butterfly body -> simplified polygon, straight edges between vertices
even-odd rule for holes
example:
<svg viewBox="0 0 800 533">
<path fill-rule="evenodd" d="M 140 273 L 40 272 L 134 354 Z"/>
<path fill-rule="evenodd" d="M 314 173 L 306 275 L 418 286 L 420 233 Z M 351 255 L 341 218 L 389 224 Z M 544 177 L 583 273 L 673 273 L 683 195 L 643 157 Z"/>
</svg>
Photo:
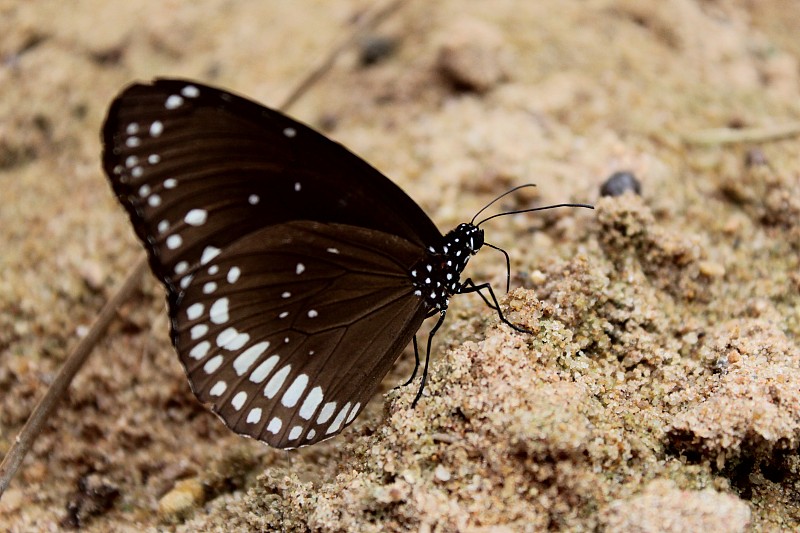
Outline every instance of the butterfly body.
<svg viewBox="0 0 800 533">
<path fill-rule="evenodd" d="M 483 245 L 484 231 L 474 225 L 465 223 L 458 226 L 442 238 L 442 242 L 438 247 L 430 246 L 427 250 L 426 256 L 411 269 L 410 274 L 413 281 L 414 294 L 424 298 L 428 308 L 440 311 L 446 310 L 449 304 L 449 297 L 460 292 L 460 276 L 465 268 L 470 257 L 478 252 Z"/>
<path fill-rule="evenodd" d="M 443 320 L 451 295 L 468 290 L 459 278 L 469 258 L 483 246 L 483 231 L 473 224 L 462 224 L 444 236 L 417 204 L 385 176 L 335 142 L 280 113 L 224 91 L 185 80 L 157 80 L 150 84 L 135 84 L 125 89 L 112 104 L 103 129 L 104 167 L 115 192 L 147 250 L 153 272 L 167 289 L 172 340 L 195 394 L 233 430 L 282 449 L 311 444 L 336 435 L 358 415 L 426 317 L 439 313 Z"/>
</svg>

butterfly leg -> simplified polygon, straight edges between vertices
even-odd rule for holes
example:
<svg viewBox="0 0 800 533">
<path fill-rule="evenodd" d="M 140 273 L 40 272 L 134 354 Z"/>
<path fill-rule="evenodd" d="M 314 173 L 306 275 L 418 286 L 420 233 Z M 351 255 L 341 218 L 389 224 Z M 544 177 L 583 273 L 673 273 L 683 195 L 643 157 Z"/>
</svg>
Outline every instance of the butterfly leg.
<svg viewBox="0 0 800 533">
<path fill-rule="evenodd" d="M 415 359 L 415 366 L 411 376 L 406 382 L 398 387 L 404 387 L 410 384 L 414 379 L 419 368 L 420 361 L 418 347 L 417 339 L 415 334 L 412 339 L 413 343 Z M 427 319 L 433 316 L 439 312 L 435 309 L 430 310 L 425 318 Z"/>
<path fill-rule="evenodd" d="M 461 286 L 458 292 L 459 294 L 478 293 L 482 298 L 489 308 L 495 310 L 498 314 L 499 320 L 518 332 L 533 334 L 533 332 L 512 323 L 506 319 L 501 309 L 498 301 L 491 286 L 488 282 L 477 285 L 468 277 Z M 491 303 L 482 292 L 483 289 L 487 289 L 491 299 Z"/>
<path fill-rule="evenodd" d="M 441 325 L 444 321 L 446 313 L 446 309 L 443 309 L 440 314 L 440 317 L 432 329 L 429 334 L 427 343 L 425 364 L 424 364 L 421 383 L 418 391 L 412 403 L 412 408 L 414 408 L 421 397 L 427 380 L 429 361 L 433 337 Z"/>
<path fill-rule="evenodd" d="M 415 366 L 410 378 L 401 386 L 404 387 L 410 384 L 414 379 L 419 368 L 420 361 L 416 334 L 412 337 L 413 343 L 415 359 Z"/>
</svg>

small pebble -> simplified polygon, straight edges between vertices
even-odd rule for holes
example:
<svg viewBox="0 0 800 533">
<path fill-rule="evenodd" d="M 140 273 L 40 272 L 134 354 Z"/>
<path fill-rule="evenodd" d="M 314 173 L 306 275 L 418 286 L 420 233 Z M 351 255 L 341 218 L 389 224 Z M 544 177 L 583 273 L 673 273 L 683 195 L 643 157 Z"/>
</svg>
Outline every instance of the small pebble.
<svg viewBox="0 0 800 533">
<path fill-rule="evenodd" d="M 714 373 L 723 373 L 727 372 L 729 365 L 730 367 L 730 362 L 727 355 L 723 354 L 718 358 L 714 361 L 713 368 Z"/>
<path fill-rule="evenodd" d="M 543 284 L 547 279 L 547 275 L 538 269 L 531 272 L 529 276 L 529 279 L 532 284 L 537 286 Z"/>
<path fill-rule="evenodd" d="M 99 516 L 110 510 L 120 495 L 119 489 L 109 480 L 97 473 L 92 473 L 79 478 L 77 490 L 72 492 L 68 498 L 66 506 L 66 515 L 62 520 L 61 525 L 66 528 L 81 528 L 87 525 L 93 517 Z"/>
<path fill-rule="evenodd" d="M 718 263 L 711 261 L 699 261 L 698 266 L 700 273 L 708 277 L 717 278 L 723 277 L 725 274 L 725 270 L 724 266 Z"/>
<path fill-rule="evenodd" d="M 481 21 L 469 19 L 453 24 L 449 30 L 447 38 L 439 50 L 438 63 L 438 71 L 458 89 L 482 93 L 486 92 L 508 76 L 505 66 L 504 44 L 501 34 L 493 27 Z"/>
<path fill-rule="evenodd" d="M 769 164 L 766 156 L 762 150 L 758 148 L 753 148 L 748 150 L 745 156 L 745 163 L 747 167 L 761 166 Z"/>
<path fill-rule="evenodd" d="M 197 508 L 204 504 L 205 498 L 205 491 L 203 486 L 198 479 L 192 478 L 177 482 L 174 487 L 159 500 L 158 507 L 158 513 L 162 520 L 166 522 L 178 522 L 182 521 L 186 518 Z"/>
<path fill-rule="evenodd" d="M 363 39 L 360 44 L 359 53 L 359 62 L 361 66 L 365 67 L 374 65 L 383 61 L 392 56 L 396 50 L 398 45 L 397 40 L 392 37 L 372 35 Z"/>
<path fill-rule="evenodd" d="M 613 174 L 601 185 L 600 192 L 601 196 L 612 196 L 614 197 L 623 195 L 626 191 L 631 191 L 638 195 L 641 195 L 641 187 L 640 183 L 633 173 L 626 171 L 620 171 Z"/>
<path fill-rule="evenodd" d="M 446 482 L 451 479 L 451 475 L 448 469 L 444 467 L 444 466 L 440 464 L 435 468 L 434 475 L 436 479 L 442 482 Z"/>
</svg>

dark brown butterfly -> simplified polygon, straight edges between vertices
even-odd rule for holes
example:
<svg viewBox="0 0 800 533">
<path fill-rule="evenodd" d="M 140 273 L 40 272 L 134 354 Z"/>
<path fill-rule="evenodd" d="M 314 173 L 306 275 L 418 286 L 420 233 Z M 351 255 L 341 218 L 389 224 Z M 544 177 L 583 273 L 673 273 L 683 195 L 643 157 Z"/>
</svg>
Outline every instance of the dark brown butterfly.
<svg viewBox="0 0 800 533">
<path fill-rule="evenodd" d="M 354 420 L 405 347 L 427 317 L 440 315 L 427 344 L 445 317 L 450 295 L 477 291 L 507 325 L 524 332 L 505 319 L 489 285 L 459 280 L 469 258 L 484 245 L 481 223 L 462 224 L 444 237 L 421 208 L 394 183 L 342 146 L 282 114 L 241 97 L 191 81 L 162 79 L 127 87 L 112 103 L 103 130 L 103 165 L 118 198 L 128 212 L 136 232 L 147 249 L 152 270 L 167 289 L 172 339 L 196 396 L 237 433 L 257 438 L 276 448 L 293 448 L 333 437 Z"/>
</svg>

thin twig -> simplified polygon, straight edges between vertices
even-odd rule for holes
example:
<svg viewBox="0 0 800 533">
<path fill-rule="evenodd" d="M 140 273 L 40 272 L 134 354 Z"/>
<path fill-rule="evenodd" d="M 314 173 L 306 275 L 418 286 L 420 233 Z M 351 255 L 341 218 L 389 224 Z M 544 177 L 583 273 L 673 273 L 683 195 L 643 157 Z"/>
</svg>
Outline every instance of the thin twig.
<svg viewBox="0 0 800 533">
<path fill-rule="evenodd" d="M 75 376 L 105 332 L 119 307 L 127 300 L 138 286 L 141 276 L 147 269 L 147 260 L 143 256 L 128 273 L 123 284 L 104 306 L 87 334 L 69 355 L 46 394 L 39 402 L 13 443 L 0 464 L 0 499 L 4 493 L 25 457 Z M 286 99 L 279 109 L 286 110 L 317 83 L 332 67 L 340 54 L 350 46 L 358 41 L 364 33 L 384 20 L 402 5 L 403 0 L 397 0 L 365 17 L 351 35 L 329 53 L 323 62 L 299 83 Z"/>
<path fill-rule="evenodd" d="M 324 61 L 299 83 L 295 89 L 286 99 L 283 104 L 279 109 L 286 110 L 291 106 L 330 70 L 341 53 L 354 44 L 363 36 L 365 32 L 376 26 L 402 6 L 404 0 L 397 0 L 380 9 L 376 10 L 374 14 L 366 16 L 358 25 L 354 31 L 348 38 L 344 40 L 330 52 Z"/>
<path fill-rule="evenodd" d="M 737 129 L 733 128 L 720 128 L 703 130 L 685 134 L 684 141 L 692 145 L 709 146 L 722 144 L 745 143 L 766 142 L 793 137 L 800 135 L 800 123 L 790 123 L 786 124 L 752 128 Z"/>
</svg>

